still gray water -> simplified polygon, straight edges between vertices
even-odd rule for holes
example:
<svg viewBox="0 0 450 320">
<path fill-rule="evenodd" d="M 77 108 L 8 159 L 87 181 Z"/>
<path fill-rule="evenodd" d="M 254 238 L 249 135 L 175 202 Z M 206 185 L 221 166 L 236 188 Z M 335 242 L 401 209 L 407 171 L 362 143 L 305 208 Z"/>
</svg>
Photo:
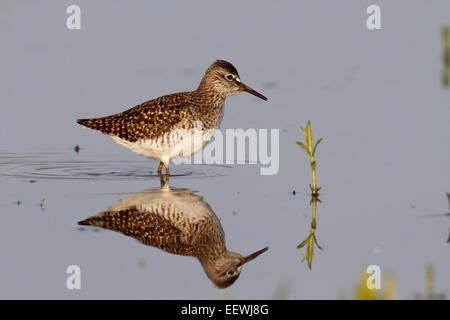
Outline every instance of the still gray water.
<svg viewBox="0 0 450 320">
<path fill-rule="evenodd" d="M 450 192 L 450 90 L 440 84 L 443 70 L 441 28 L 450 23 L 449 1 L 377 1 L 381 8 L 382 30 L 367 30 L 366 25 L 368 1 L 348 1 L 347 6 L 332 1 L 240 2 L 136 2 L 77 1 L 82 11 L 82 30 L 68 30 L 65 24 L 68 1 L 4 1 L 0 3 L 0 140 L 0 298 L 79 298 L 210 299 L 223 298 L 248 299 L 282 298 L 295 299 L 354 297 L 354 289 L 367 265 L 379 265 L 383 280 L 393 273 L 397 298 L 425 297 L 425 265 L 433 264 L 435 294 L 450 296 L 449 253 L 449 202 L 445 193 Z M 246 256 L 266 246 L 270 249 L 243 266 L 239 278 L 227 289 L 216 289 L 194 257 L 172 254 L 113 231 L 76 224 L 80 221 L 108 210 L 125 198 L 160 188 L 160 179 L 154 173 L 159 162 L 140 157 L 95 131 L 81 129 L 75 119 L 113 114 L 163 94 L 195 89 L 206 68 L 216 59 L 225 59 L 237 66 L 241 79 L 266 96 L 267 102 L 245 93 L 227 99 L 221 130 L 237 128 L 280 129 L 280 163 L 277 175 L 260 175 L 260 165 L 171 165 L 170 186 L 201 198 L 220 222 L 228 249 Z M 323 250 L 315 248 L 311 271 L 302 259 L 306 248 L 295 249 L 309 234 L 311 221 L 310 190 L 311 172 L 306 154 L 295 142 L 304 139 L 301 128 L 310 119 L 315 138 L 324 138 L 316 153 L 318 185 L 322 188 L 317 210 L 316 238 Z M 82 274 L 81 290 L 66 289 L 66 267 L 78 264 Z"/>
</svg>

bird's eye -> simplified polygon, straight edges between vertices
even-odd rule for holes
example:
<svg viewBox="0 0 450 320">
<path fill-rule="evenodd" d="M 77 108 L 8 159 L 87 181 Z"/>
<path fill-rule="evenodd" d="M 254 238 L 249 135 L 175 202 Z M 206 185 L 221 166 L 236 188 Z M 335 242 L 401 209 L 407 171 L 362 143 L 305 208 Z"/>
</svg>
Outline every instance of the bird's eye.
<svg viewBox="0 0 450 320">
<path fill-rule="evenodd" d="M 233 75 L 231 74 L 227 74 L 225 77 L 226 79 L 230 81 L 233 80 Z"/>
<path fill-rule="evenodd" d="M 229 270 L 227 274 L 230 276 L 233 276 L 234 274 L 234 270 L 230 270 L 230 272 Z"/>
</svg>

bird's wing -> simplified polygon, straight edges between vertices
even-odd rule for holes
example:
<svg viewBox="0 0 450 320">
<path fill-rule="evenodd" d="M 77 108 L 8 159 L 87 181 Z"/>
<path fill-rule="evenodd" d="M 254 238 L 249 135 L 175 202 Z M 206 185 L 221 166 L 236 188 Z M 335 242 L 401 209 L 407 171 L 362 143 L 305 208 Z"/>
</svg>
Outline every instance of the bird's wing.
<svg viewBox="0 0 450 320">
<path fill-rule="evenodd" d="M 90 217 L 77 223 L 80 225 L 90 225 L 118 232 L 134 238 L 147 245 L 153 246 L 174 254 L 183 255 L 195 255 L 195 250 L 184 233 L 172 224 L 170 220 L 165 219 L 161 214 L 140 210 L 134 206 L 117 211 L 106 211 L 95 216 Z"/>
<path fill-rule="evenodd" d="M 190 102 L 190 92 L 184 92 L 160 97 L 143 103 L 121 113 L 116 114 L 100 118 L 82 119 L 78 119 L 77 123 L 106 134 L 116 136 L 127 141 L 134 142 L 141 140 L 154 139 L 166 133 L 171 129 L 179 127 L 189 118 L 189 113 L 193 111 L 186 107 Z"/>
</svg>

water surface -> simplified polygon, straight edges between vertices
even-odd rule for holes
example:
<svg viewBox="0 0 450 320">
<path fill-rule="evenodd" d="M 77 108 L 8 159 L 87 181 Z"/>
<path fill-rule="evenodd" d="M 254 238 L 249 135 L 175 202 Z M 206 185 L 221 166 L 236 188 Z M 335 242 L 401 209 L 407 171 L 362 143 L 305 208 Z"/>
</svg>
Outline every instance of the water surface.
<svg viewBox="0 0 450 320">
<path fill-rule="evenodd" d="M 0 3 L 0 111 L 0 216 L 0 298 L 243 298 L 335 299 L 342 293 L 350 299 L 363 269 L 372 263 L 381 266 L 383 280 L 390 272 L 395 276 L 397 298 L 414 298 L 418 292 L 424 296 L 426 263 L 434 265 L 435 292 L 450 295 L 449 256 L 449 226 L 448 205 L 446 193 L 450 191 L 450 126 L 449 90 L 441 86 L 442 61 L 441 26 L 450 23 L 449 1 L 378 1 L 382 9 L 382 30 L 370 31 L 365 27 L 367 1 L 351 1 L 346 7 L 333 1 L 286 2 L 281 5 L 267 1 L 249 2 L 201 2 L 197 4 L 136 2 L 79 1 L 83 18 L 81 31 L 70 31 L 65 28 L 66 7 L 73 3 L 48 1 L 30 2 L 17 1 Z M 74 120 L 116 113 L 156 96 L 195 88 L 208 65 L 218 57 L 234 63 L 243 81 L 269 98 L 268 103 L 244 93 L 228 99 L 221 128 L 280 128 L 280 170 L 275 176 L 260 176 L 259 165 L 172 165 L 171 187 L 191 190 L 211 207 L 225 231 L 227 247 L 244 255 L 266 246 L 270 249 L 243 269 L 240 278 L 224 291 L 213 287 L 195 258 L 170 254 L 113 231 L 78 226 L 76 222 L 104 211 L 129 195 L 161 186 L 155 171 L 158 163 L 136 155 L 96 132 L 81 129 Z M 324 138 L 317 151 L 318 184 L 322 187 L 315 236 L 324 250 L 315 250 L 311 271 L 302 260 L 306 250 L 295 247 L 309 235 L 311 220 L 309 162 L 304 152 L 295 143 L 309 119 L 316 138 Z M 82 289 L 69 291 L 65 286 L 67 265 L 78 264 L 82 271 Z"/>
</svg>

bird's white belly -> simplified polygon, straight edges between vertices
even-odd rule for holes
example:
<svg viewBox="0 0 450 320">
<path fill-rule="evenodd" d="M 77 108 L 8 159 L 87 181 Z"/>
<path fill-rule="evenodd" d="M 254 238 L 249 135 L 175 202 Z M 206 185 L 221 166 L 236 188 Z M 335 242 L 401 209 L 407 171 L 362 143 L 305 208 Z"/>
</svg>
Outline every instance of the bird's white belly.
<svg viewBox="0 0 450 320">
<path fill-rule="evenodd" d="M 211 139 L 216 129 L 200 130 L 189 129 L 187 130 L 176 130 L 154 139 L 140 140 L 136 142 L 131 142 L 120 138 L 116 136 L 111 136 L 116 142 L 143 156 L 150 158 L 159 159 L 164 162 L 169 162 L 171 158 L 178 158 L 187 157 L 201 150 Z"/>
<path fill-rule="evenodd" d="M 202 197 L 195 194 L 190 190 L 186 189 L 170 189 L 168 190 L 151 190 L 147 192 L 137 193 L 131 198 L 120 199 L 119 203 L 111 207 L 111 210 L 116 211 L 120 211 L 129 208 L 135 207 L 142 211 L 157 213 L 168 219 L 172 219 L 174 214 L 182 213 L 185 217 L 190 219 L 193 221 L 200 221 L 215 215 L 208 204 L 204 202 Z"/>
</svg>

